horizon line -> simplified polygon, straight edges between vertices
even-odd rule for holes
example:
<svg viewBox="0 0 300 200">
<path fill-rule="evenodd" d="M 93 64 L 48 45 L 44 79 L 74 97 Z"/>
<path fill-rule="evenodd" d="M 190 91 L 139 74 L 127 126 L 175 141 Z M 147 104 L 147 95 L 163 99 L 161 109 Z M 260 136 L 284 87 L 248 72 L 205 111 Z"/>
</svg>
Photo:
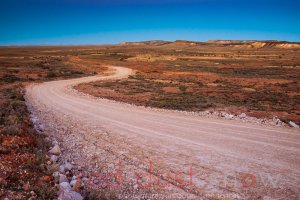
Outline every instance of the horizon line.
<svg viewBox="0 0 300 200">
<path fill-rule="evenodd" d="M 45 43 L 35 44 L 8 44 L 6 45 L 0 44 L 0 47 L 31 47 L 38 46 L 42 47 L 53 46 L 111 46 L 120 44 L 125 43 L 138 43 L 155 41 L 170 42 L 183 41 L 201 43 L 207 43 L 210 41 L 248 41 L 271 42 L 279 42 L 296 43 L 300 43 L 300 41 L 279 40 L 270 39 L 270 40 L 261 39 L 263 40 L 255 39 L 210 39 L 205 41 L 193 40 L 180 39 L 176 40 L 168 40 L 154 39 L 152 40 L 130 41 L 124 41 L 116 43 L 87 43 L 85 44 L 81 43 L 75 44 L 77 43 L 71 44 L 50 44 Z"/>
</svg>

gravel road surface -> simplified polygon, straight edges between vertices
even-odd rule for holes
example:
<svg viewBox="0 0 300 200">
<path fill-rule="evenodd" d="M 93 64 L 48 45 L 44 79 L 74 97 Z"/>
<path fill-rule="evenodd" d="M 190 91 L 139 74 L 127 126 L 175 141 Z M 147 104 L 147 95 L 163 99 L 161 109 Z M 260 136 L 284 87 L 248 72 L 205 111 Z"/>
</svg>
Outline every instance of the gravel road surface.
<svg viewBox="0 0 300 200">
<path fill-rule="evenodd" d="M 122 186 L 120 190 L 124 198 L 141 198 L 147 196 L 153 199 L 282 199 L 299 199 L 300 189 L 300 130 L 283 127 L 271 127 L 246 123 L 240 121 L 220 119 L 212 119 L 190 113 L 172 111 L 140 107 L 103 99 L 99 99 L 74 91 L 73 86 L 81 83 L 109 79 L 122 79 L 133 73 L 131 69 L 120 67 L 110 67 L 111 73 L 101 76 L 96 76 L 67 80 L 54 81 L 31 85 L 26 88 L 26 99 L 31 110 L 45 126 L 45 132 L 58 140 L 62 145 L 67 156 L 90 170 L 116 170 L 121 162 L 122 170 Z"/>
</svg>

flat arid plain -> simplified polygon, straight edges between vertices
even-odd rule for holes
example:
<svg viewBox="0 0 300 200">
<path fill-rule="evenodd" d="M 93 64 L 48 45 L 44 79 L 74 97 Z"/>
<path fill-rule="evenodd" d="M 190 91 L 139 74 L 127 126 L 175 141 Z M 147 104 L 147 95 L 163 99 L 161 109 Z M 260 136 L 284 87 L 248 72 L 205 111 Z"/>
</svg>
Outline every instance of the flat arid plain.
<svg viewBox="0 0 300 200">
<path fill-rule="evenodd" d="M 204 42 L 180 41 L 172 42 L 161 41 L 129 42 L 116 45 L 88 46 L 64 46 L 0 47 L 0 118 L 0 198 L 17 199 L 56 199 L 59 193 L 59 199 L 242 199 L 299 199 L 300 186 L 300 43 L 273 41 L 237 41 L 221 40 Z"/>
</svg>

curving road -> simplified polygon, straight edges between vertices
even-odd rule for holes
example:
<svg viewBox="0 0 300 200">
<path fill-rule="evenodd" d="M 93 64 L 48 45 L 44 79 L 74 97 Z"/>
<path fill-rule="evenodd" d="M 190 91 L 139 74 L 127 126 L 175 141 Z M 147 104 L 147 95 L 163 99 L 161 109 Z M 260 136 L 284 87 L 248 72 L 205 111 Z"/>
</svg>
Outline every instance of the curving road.
<svg viewBox="0 0 300 200">
<path fill-rule="evenodd" d="M 300 192 L 300 134 L 299 130 L 279 127 L 270 127 L 245 123 L 238 121 L 206 118 L 184 113 L 139 107 L 102 99 L 97 99 L 79 94 L 69 89 L 74 85 L 82 83 L 107 79 L 118 79 L 125 78 L 132 73 L 131 69 L 119 67 L 111 67 L 114 73 L 104 76 L 97 76 L 67 80 L 55 81 L 27 86 L 26 97 L 34 109 L 41 111 L 42 115 L 47 115 L 47 112 L 52 112 L 51 118 L 57 118 L 56 123 L 63 120 L 75 123 L 78 130 L 82 127 L 91 131 L 79 132 L 85 135 L 84 144 L 89 141 L 100 141 L 97 136 L 89 134 L 101 126 L 101 131 L 110 132 L 111 138 L 108 142 L 116 152 L 121 151 L 131 160 L 140 159 L 136 162 L 152 161 L 154 166 L 157 165 L 161 171 L 176 171 L 183 172 L 182 176 L 183 180 L 190 180 L 187 170 L 192 168 L 192 184 L 189 189 L 183 188 L 182 192 L 189 193 L 202 198 L 214 198 L 220 194 L 230 199 L 266 198 L 275 199 L 298 199 Z M 89 152 L 100 151 L 101 146 L 94 146 Z M 123 143 L 116 144 L 117 138 Z"/>
</svg>

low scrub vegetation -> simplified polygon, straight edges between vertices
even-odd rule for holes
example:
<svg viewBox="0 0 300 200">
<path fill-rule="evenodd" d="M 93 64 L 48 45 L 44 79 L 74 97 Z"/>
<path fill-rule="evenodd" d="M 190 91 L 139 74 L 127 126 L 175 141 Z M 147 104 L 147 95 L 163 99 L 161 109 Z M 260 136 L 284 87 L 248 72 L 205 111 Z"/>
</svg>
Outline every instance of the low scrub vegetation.
<svg viewBox="0 0 300 200">
<path fill-rule="evenodd" d="M 106 48 L 105 52 L 114 52 L 108 57 L 104 54 L 97 56 L 84 55 L 85 59 L 99 60 L 109 65 L 125 66 L 137 70 L 137 74 L 130 76 L 128 80 L 104 82 L 98 82 L 79 86 L 78 89 L 93 95 L 140 105 L 171 109 L 192 111 L 213 110 L 223 110 L 237 114 L 244 112 L 251 116 L 260 117 L 268 117 L 277 116 L 283 121 L 291 120 L 300 123 L 300 91 L 300 64 L 299 49 L 290 50 L 286 49 L 262 48 L 239 49 L 223 46 L 171 46 L 166 45 L 158 47 L 152 46 L 135 47 L 127 46 L 125 50 L 121 47 Z M 114 55 L 127 55 L 127 59 L 114 59 Z"/>
<path fill-rule="evenodd" d="M 42 177 L 51 175 L 51 172 L 47 171 L 44 167 L 46 159 L 47 144 L 44 141 L 44 136 L 36 133 L 30 122 L 29 116 L 22 93 L 22 87 L 19 85 L 15 86 L 11 86 L 1 91 L 1 98 L 2 108 L 0 112 L 1 119 L 0 140 L 0 154 L 1 158 L 0 163 L 1 170 L 0 175 L 0 198 L 22 199 L 26 199 L 33 197 L 40 199 L 51 199 L 55 198 L 54 186 L 54 182 L 47 182 L 43 181 Z"/>
</svg>

